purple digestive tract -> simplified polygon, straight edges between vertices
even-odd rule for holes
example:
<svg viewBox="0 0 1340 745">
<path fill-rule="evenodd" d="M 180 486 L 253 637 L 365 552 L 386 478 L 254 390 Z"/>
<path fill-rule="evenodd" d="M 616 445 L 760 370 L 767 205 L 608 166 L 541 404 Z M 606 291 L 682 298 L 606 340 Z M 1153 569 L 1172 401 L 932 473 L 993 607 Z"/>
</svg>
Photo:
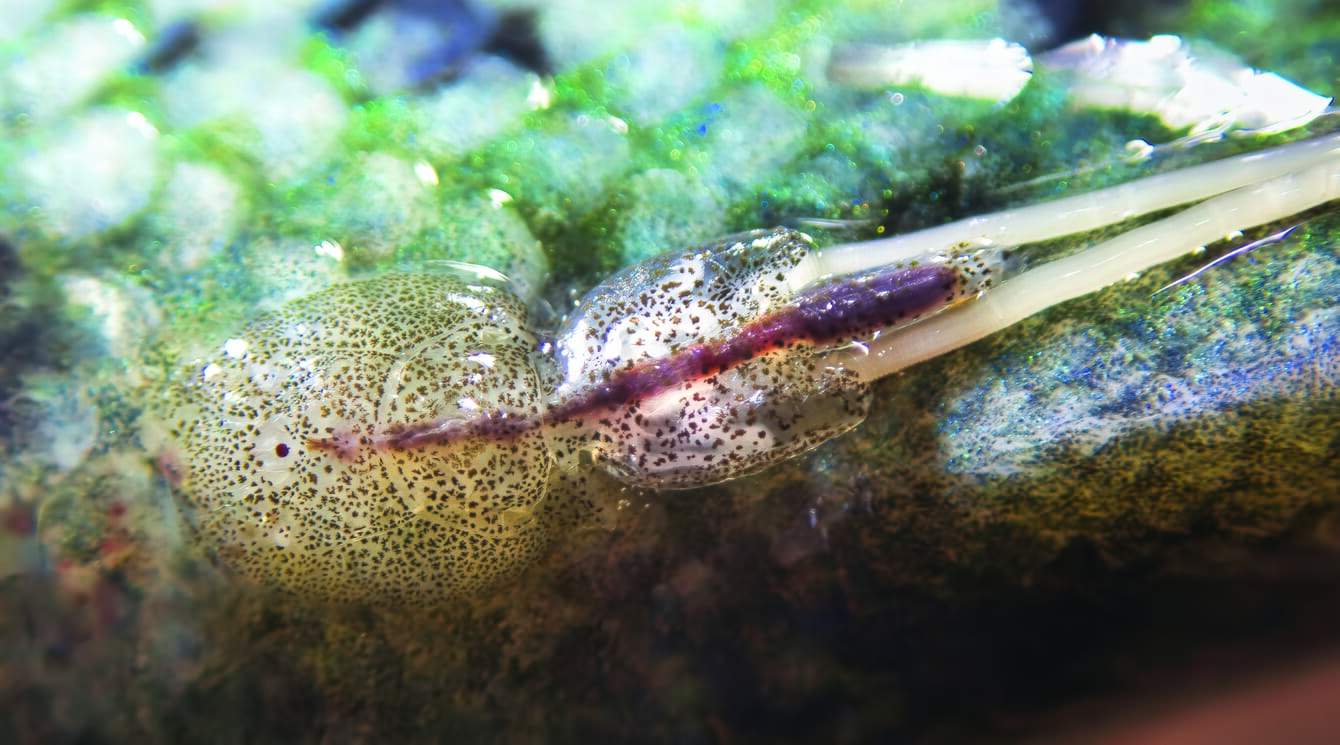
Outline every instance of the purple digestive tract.
<svg viewBox="0 0 1340 745">
<path fill-rule="evenodd" d="M 395 451 L 439 446 L 465 439 L 508 440 L 547 426 L 586 433 L 599 459 L 626 482 L 672 488 L 691 486 L 753 472 L 860 423 L 866 409 L 864 386 L 814 362 L 822 350 L 865 339 L 953 304 L 969 283 L 962 267 L 945 261 L 883 267 L 859 276 L 822 280 L 794 292 L 790 286 L 812 248 L 807 236 L 779 228 L 731 237 L 711 246 L 665 254 L 616 275 L 587 296 L 553 345 L 566 374 L 548 408 L 534 417 L 501 410 L 411 424 L 389 432 L 337 433 L 307 440 L 312 449 L 333 451 L 347 461 L 364 449 Z"/>
</svg>

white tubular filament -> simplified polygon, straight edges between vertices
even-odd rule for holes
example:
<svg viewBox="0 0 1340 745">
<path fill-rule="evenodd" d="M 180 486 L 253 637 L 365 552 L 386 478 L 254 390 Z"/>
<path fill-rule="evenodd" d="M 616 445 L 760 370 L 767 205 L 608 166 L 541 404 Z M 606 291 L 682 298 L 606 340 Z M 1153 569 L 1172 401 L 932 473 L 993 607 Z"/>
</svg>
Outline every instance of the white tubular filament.
<svg viewBox="0 0 1340 745">
<path fill-rule="evenodd" d="M 1236 189 L 1266 182 L 1340 156 L 1340 132 L 1253 153 L 1144 178 L 1130 183 L 1080 195 L 971 218 L 912 233 L 875 240 L 831 246 L 818 253 L 813 270 L 820 276 L 849 274 L 918 257 L 929 251 L 948 250 L 965 243 L 968 248 L 1022 245 L 1090 231 L 1153 212 L 1199 201 Z M 1243 225 L 1247 227 L 1283 217 L 1287 212 Z"/>
<path fill-rule="evenodd" d="M 1340 148 L 1335 135 L 1266 152 L 1217 162 L 1210 166 L 1235 165 L 1240 171 L 1214 171 L 1215 176 L 1238 187 L 1161 221 L 1143 226 L 1074 254 L 1025 272 L 962 307 L 945 312 L 873 341 L 866 350 L 847 350 L 828 358 L 870 381 L 970 343 L 1009 326 L 1055 304 L 1084 295 L 1240 231 L 1288 217 L 1340 197 Z M 1245 186 L 1246 172 L 1256 176 L 1286 148 L 1291 148 L 1288 163 L 1295 163 L 1294 153 L 1308 153 L 1306 167 Z M 1161 180 L 1186 174 L 1189 170 L 1155 177 Z M 1193 177 L 1198 184 L 1206 180 L 1200 173 Z M 1139 192 L 1141 181 L 1120 188 L 1134 187 Z M 1065 212 L 1056 219 L 1066 221 L 1071 215 Z"/>
</svg>

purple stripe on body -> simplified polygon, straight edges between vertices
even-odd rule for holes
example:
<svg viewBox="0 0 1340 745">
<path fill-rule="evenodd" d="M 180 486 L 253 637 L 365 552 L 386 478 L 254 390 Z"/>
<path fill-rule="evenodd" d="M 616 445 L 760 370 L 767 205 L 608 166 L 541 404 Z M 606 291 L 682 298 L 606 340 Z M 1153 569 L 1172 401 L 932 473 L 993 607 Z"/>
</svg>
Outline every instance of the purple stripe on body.
<svg viewBox="0 0 1340 745">
<path fill-rule="evenodd" d="M 733 337 L 690 346 L 666 358 L 649 361 L 619 373 L 538 417 L 524 418 L 499 412 L 469 420 L 454 420 L 415 424 L 390 434 L 374 436 L 369 444 L 376 449 L 403 450 L 442 444 L 466 438 L 510 439 L 547 424 L 579 419 L 608 408 L 637 402 L 682 384 L 728 370 L 768 352 L 802 343 L 820 346 L 868 336 L 951 303 L 961 281 L 955 269 L 942 263 L 897 269 L 816 287 L 775 313 L 746 325 Z M 344 458 L 357 451 L 358 444 L 349 445 L 340 437 L 308 441 L 311 448 L 337 451 Z"/>
<path fill-rule="evenodd" d="M 667 390 L 685 382 L 726 371 L 768 352 L 801 343 L 823 345 L 865 337 L 951 303 L 961 281 L 957 271 L 944 263 L 898 269 L 817 287 L 774 314 L 747 325 L 733 337 L 688 347 L 667 358 L 651 361 L 621 373 L 555 409 L 546 416 L 546 421 L 565 421 L 608 406 L 629 403 Z"/>
<path fill-rule="evenodd" d="M 942 263 L 901 268 L 868 276 L 858 280 L 843 281 L 818 287 L 801 297 L 794 305 L 805 339 L 816 344 L 826 344 L 870 336 L 874 332 L 916 319 L 921 315 L 950 304 L 960 284 L 960 277 L 955 269 Z"/>
</svg>

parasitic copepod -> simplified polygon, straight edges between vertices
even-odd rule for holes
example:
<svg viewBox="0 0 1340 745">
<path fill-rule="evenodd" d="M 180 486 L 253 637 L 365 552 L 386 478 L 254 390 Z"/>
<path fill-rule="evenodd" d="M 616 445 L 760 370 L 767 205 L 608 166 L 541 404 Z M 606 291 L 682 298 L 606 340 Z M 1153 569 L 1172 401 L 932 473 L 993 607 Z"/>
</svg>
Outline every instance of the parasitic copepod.
<svg viewBox="0 0 1340 745">
<path fill-rule="evenodd" d="M 860 424 L 868 408 L 871 381 L 990 334 L 1058 302 L 1080 296 L 1247 228 L 1276 221 L 1340 197 L 1340 135 L 1329 135 L 1146 178 L 1093 193 L 986 215 L 892 238 L 822 248 L 792 229 L 758 231 L 662 255 L 623 270 L 590 292 L 551 340 L 533 333 L 524 304 L 505 287 L 455 276 L 397 274 L 336 286 L 259 317 L 207 359 L 188 362 L 165 390 L 147 444 L 160 453 L 182 511 L 202 543 L 228 568 L 284 592 L 335 600 L 421 604 L 482 591 L 535 561 L 550 538 L 601 519 L 605 474 L 638 487 L 689 488 L 747 475 L 807 450 Z M 1029 267 L 1018 247 L 1189 204 L 1193 206 L 1055 261 Z"/>
</svg>

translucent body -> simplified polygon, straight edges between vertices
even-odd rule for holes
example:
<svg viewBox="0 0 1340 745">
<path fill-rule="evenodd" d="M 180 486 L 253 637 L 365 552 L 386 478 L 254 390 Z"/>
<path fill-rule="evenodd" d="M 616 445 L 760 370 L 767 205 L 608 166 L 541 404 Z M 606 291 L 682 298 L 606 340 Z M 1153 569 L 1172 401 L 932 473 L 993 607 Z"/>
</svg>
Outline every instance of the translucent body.
<svg viewBox="0 0 1340 745">
<path fill-rule="evenodd" d="M 780 229 L 749 234 L 714 245 L 665 255 L 619 275 L 591 293 L 556 341 L 557 359 L 546 359 L 527 325 L 524 305 L 506 289 L 440 276 L 395 275 L 337 286 L 260 317 L 208 358 L 186 365 L 163 394 L 158 449 L 183 511 L 199 538 L 226 567 L 282 591 L 337 600 L 373 599 L 408 605 L 479 592 L 532 562 L 551 536 L 600 519 L 583 471 L 592 462 L 633 485 L 682 488 L 743 476 L 814 447 L 860 423 L 869 407 L 869 385 L 847 370 L 824 363 L 825 346 L 947 306 L 974 287 L 949 260 L 873 273 L 805 290 L 811 242 L 802 234 Z"/>
<path fill-rule="evenodd" d="M 336 430 L 309 443 L 347 458 L 362 448 L 408 450 L 466 439 L 507 440 L 538 429 L 546 432 L 556 453 L 574 447 L 628 484 L 661 488 L 690 488 L 746 475 L 812 448 L 860 423 L 869 405 L 867 384 L 845 367 L 828 364 L 829 350 L 860 341 L 977 295 L 995 280 L 1001 269 L 998 250 L 930 254 L 846 277 L 814 281 L 813 241 L 797 231 L 780 229 L 740 234 L 709 245 L 662 254 L 615 275 L 588 294 L 553 344 L 557 370 L 542 414 L 528 417 L 512 411 L 481 411 L 472 419 L 427 419 L 362 439 L 357 432 Z"/>
<path fill-rule="evenodd" d="M 260 318 L 208 359 L 188 364 L 164 393 L 162 457 L 188 520 L 222 563 L 259 581 L 293 593 L 337 599 L 421 603 L 478 592 L 528 565 L 551 537 L 600 517 L 585 481 L 592 463 L 635 485 L 682 489 L 746 475 L 814 447 L 860 423 L 868 407 L 869 381 L 971 341 L 1057 302 L 1078 296 L 1240 229 L 1279 219 L 1340 196 L 1340 137 L 1332 135 L 1077 197 L 963 221 L 896 238 L 819 250 L 794 230 L 761 231 L 663 255 L 621 272 L 590 293 L 552 344 L 542 346 L 527 327 L 524 305 L 506 290 L 446 277 L 391 276 L 338 286 Z M 1197 200 L 1197 206 L 997 284 L 1003 278 L 1002 238 L 1032 242 Z"/>
</svg>

